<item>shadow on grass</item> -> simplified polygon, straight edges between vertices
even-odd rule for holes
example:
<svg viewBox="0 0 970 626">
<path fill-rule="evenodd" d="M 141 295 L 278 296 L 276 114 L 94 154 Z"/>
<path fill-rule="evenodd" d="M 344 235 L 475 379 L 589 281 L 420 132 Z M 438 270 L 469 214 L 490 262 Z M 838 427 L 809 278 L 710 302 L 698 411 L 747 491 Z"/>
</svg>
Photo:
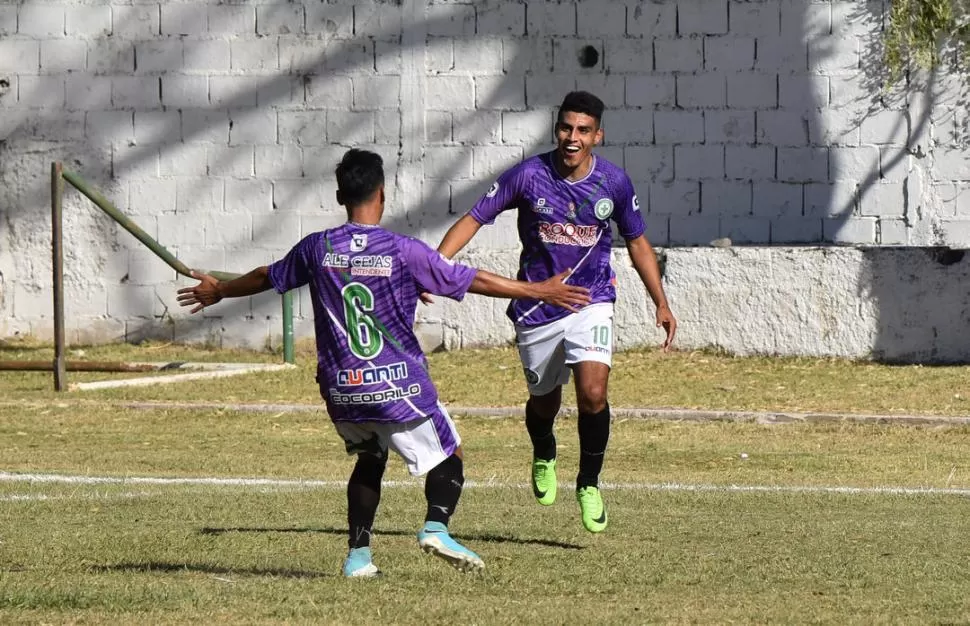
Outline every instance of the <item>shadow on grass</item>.
<svg viewBox="0 0 970 626">
<path fill-rule="evenodd" d="M 313 579 L 334 577 L 333 574 L 281 568 L 234 568 L 198 563 L 173 563 L 159 562 L 123 563 L 108 565 L 94 565 L 89 568 L 91 571 L 103 573 L 108 572 L 139 572 L 144 573 L 197 572 L 209 574 L 267 576 L 296 579 Z"/>
<path fill-rule="evenodd" d="M 530 539 L 492 533 L 469 534 L 457 533 L 452 533 L 453 537 L 460 540 L 494 543 L 504 543 L 552 547 L 569 550 L 583 550 L 584 546 L 560 541 L 545 539 Z M 288 528 L 250 527 L 228 527 L 224 528 L 208 527 L 200 528 L 200 534 L 209 535 L 219 535 L 227 533 L 319 533 L 343 536 L 348 535 L 348 530 L 343 528 L 322 528 L 310 527 Z M 374 529 L 374 535 L 401 536 L 411 536 L 415 534 L 411 531 L 391 530 L 382 530 Z"/>
</svg>

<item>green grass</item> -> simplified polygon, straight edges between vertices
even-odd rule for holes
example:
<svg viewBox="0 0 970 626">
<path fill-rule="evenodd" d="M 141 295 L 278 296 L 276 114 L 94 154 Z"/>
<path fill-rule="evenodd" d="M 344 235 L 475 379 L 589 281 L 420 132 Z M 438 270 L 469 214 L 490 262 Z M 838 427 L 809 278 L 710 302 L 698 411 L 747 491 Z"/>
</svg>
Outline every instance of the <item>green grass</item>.
<svg viewBox="0 0 970 626">
<path fill-rule="evenodd" d="M 12 622 L 241 623 L 276 622 L 379 623 L 484 623 L 757 622 L 786 623 L 959 622 L 970 608 L 964 589 L 968 572 L 962 520 L 970 513 L 966 499 L 942 498 L 626 493 L 611 507 L 612 527 L 602 536 L 589 536 L 579 525 L 572 501 L 539 510 L 526 490 L 468 489 L 455 533 L 487 559 L 485 576 L 463 576 L 418 551 L 412 534 L 421 517 L 417 489 L 386 489 L 374 540 L 375 559 L 386 575 L 379 581 L 346 581 L 337 576 L 345 548 L 340 492 L 257 493 L 253 491 L 173 489 L 137 498 L 51 501 L 5 505 L 3 572 L 0 587 L 0 621 Z"/>
<path fill-rule="evenodd" d="M 554 507 L 537 507 L 526 487 L 529 443 L 519 420 L 466 418 L 457 420 L 466 442 L 467 478 L 478 485 L 467 489 L 452 528 L 488 561 L 484 577 L 464 576 L 418 552 L 413 536 L 423 516 L 421 491 L 395 460 L 386 477 L 406 486 L 385 489 L 374 542 L 375 558 L 387 575 L 380 581 L 345 581 L 337 575 L 346 548 L 343 483 L 352 465 L 323 415 L 285 413 L 278 415 L 209 410 L 113 410 L 56 406 L 0 409 L 0 451 L 4 470 L 105 476 L 254 477 L 335 481 L 329 486 L 295 488 L 132 484 L 92 485 L 0 481 L 0 622 L 157 623 L 388 622 L 407 624 L 470 621 L 474 623 L 709 622 L 958 622 L 970 611 L 964 585 L 970 569 L 965 539 L 970 502 L 965 496 L 660 490 L 619 486 L 606 491 L 612 526 L 602 536 L 585 533 L 568 488 Z M 864 424 L 679 423 L 626 420 L 615 423 L 604 480 L 614 483 L 791 486 L 886 486 L 970 488 L 970 428 L 953 426 L 935 428 Z M 561 480 L 569 481 L 576 469 L 575 420 L 563 419 L 559 428 Z"/>
<path fill-rule="evenodd" d="M 204 477 L 330 481 L 325 484 L 241 486 L 143 483 L 93 484 L 0 480 L 0 623 L 243 623 L 564 623 L 963 623 L 970 614 L 965 588 L 970 569 L 970 498 L 955 490 L 970 490 L 970 426 L 909 426 L 847 422 L 776 424 L 615 420 L 604 475 L 611 527 L 601 536 L 584 532 L 570 488 L 562 489 L 555 507 L 538 507 L 526 486 L 531 445 L 520 420 L 455 417 L 465 442 L 467 488 L 451 529 L 486 559 L 484 576 L 463 576 L 417 550 L 414 534 L 423 519 L 422 490 L 396 459 L 390 467 L 373 544 L 384 579 L 347 581 L 338 575 L 346 544 L 344 483 L 352 465 L 324 412 L 251 412 L 206 408 L 136 410 L 119 405 L 122 400 L 302 402 L 319 406 L 311 355 L 304 349 L 296 371 L 138 389 L 54 394 L 47 374 L 0 372 L 0 472 L 94 476 L 181 478 Z M 714 353 L 631 352 L 618 355 L 610 401 L 618 406 L 964 415 L 966 367 L 895 367 L 830 360 L 734 358 Z M 448 403 L 465 406 L 516 406 L 525 398 L 520 369 L 512 349 L 432 354 L 432 371 Z M 86 359 L 275 361 L 278 355 L 242 352 L 225 353 L 158 345 L 84 348 Z M 575 418 L 559 421 L 560 481 L 572 481 L 578 458 Z M 50 358 L 49 347 L 0 347 L 0 359 Z M 908 495 L 876 490 L 885 487 L 951 490 Z M 858 492 L 818 491 L 838 487 L 859 488 Z"/>
<path fill-rule="evenodd" d="M 655 350 L 637 350 L 616 354 L 610 382 L 610 403 L 618 407 L 661 407 L 702 409 L 936 415 L 970 415 L 970 386 L 967 366 L 898 366 L 834 359 L 735 357 L 711 351 L 661 353 Z M 179 401 L 190 395 L 222 402 L 288 402 L 316 404 L 321 400 L 314 380 L 315 358 L 311 344 L 303 343 L 297 353 L 297 370 L 254 374 L 182 384 L 76 392 L 65 397 L 89 400 L 148 400 Z M 442 352 L 429 356 L 431 371 L 443 402 L 458 406 L 519 406 L 527 397 L 522 371 L 514 348 Z M 146 344 L 142 346 L 117 345 L 82 348 L 84 360 L 282 362 L 281 356 L 264 352 L 211 350 L 168 344 Z M 59 396 L 52 389 L 52 374 L 35 372 L 0 372 L 0 398 L 45 401 Z M 47 346 L 0 343 L 0 360 L 49 360 L 54 352 Z M 69 372 L 68 379 L 73 382 L 109 379 L 133 375 Z M 575 403 L 572 389 L 566 388 L 565 403 Z"/>
</svg>

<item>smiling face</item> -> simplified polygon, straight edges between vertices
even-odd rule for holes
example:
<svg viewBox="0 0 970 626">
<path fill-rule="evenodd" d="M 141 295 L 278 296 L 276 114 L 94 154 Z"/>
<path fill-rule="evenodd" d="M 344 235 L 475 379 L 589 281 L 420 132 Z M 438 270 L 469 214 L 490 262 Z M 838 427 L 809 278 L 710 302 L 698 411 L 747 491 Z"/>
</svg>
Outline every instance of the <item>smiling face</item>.
<svg viewBox="0 0 970 626">
<path fill-rule="evenodd" d="M 558 164 L 560 172 L 565 178 L 578 179 L 587 175 L 592 164 L 592 149 L 602 141 L 603 133 L 596 118 L 587 114 L 570 111 L 562 111 L 560 115 L 555 128 L 557 147 Z"/>
</svg>

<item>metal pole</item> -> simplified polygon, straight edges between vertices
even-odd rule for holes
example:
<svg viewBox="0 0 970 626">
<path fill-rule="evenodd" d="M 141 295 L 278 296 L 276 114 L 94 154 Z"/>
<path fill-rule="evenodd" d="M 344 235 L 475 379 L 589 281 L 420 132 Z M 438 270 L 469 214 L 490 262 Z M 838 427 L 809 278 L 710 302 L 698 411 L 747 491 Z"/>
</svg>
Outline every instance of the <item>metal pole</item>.
<svg viewBox="0 0 970 626">
<path fill-rule="evenodd" d="M 51 169 L 52 248 L 54 340 L 55 348 L 55 355 L 53 363 L 54 381 L 54 387 L 56 391 L 64 391 L 67 385 L 66 374 L 64 312 L 63 257 L 62 212 L 62 203 L 64 184 L 62 174 L 63 169 L 61 162 L 53 162 Z"/>
<path fill-rule="evenodd" d="M 73 186 L 130 233 L 179 274 L 189 277 L 192 270 L 147 233 L 102 195 L 89 185 L 78 175 L 68 170 L 63 170 L 60 163 L 56 163 L 57 175 L 52 174 L 52 192 L 56 183 L 60 191 L 54 192 L 59 212 L 64 180 Z M 295 364 L 295 357 L 293 323 L 293 307 L 292 292 L 282 295 L 284 356 L 285 362 Z M 205 271 L 218 280 L 227 281 L 240 276 L 239 274 L 221 271 Z M 57 220 L 57 241 L 55 245 L 60 246 L 60 221 Z M 57 282 L 55 278 L 55 309 L 57 298 Z"/>
<path fill-rule="evenodd" d="M 294 343 L 293 314 L 293 291 L 287 291 L 282 296 L 283 337 L 283 346 L 284 362 L 291 364 L 295 364 Z"/>
<path fill-rule="evenodd" d="M 157 256 L 177 272 L 185 276 L 189 276 L 190 268 L 179 260 L 103 196 L 85 183 L 79 176 L 69 171 L 63 171 L 62 177 L 89 199 L 147 247 Z"/>
</svg>

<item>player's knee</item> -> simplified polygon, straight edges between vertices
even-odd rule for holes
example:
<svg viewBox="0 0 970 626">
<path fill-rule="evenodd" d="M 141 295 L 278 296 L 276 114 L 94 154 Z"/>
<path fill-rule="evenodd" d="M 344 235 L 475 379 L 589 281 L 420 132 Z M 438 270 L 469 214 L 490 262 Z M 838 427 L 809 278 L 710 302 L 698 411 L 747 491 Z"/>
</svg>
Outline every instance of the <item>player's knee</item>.
<svg viewBox="0 0 970 626">
<path fill-rule="evenodd" d="M 383 475 L 385 471 L 388 458 L 387 454 L 377 455 L 367 453 L 358 454 L 355 472 L 362 477 L 377 477 L 378 481 Z"/>
<path fill-rule="evenodd" d="M 457 454 L 452 454 L 439 465 L 440 468 L 462 483 L 464 482 L 463 465 L 463 460 L 461 456 Z"/>
<path fill-rule="evenodd" d="M 532 416 L 537 419 L 550 420 L 555 418 L 559 411 L 561 403 L 561 395 L 556 392 L 540 396 L 531 396 L 527 402 L 526 407 L 527 414 Z"/>
<path fill-rule="evenodd" d="M 598 413 L 607 407 L 607 388 L 605 384 L 592 384 L 578 390 L 577 397 L 577 407 L 580 412 L 589 413 Z"/>
<path fill-rule="evenodd" d="M 428 475 L 429 480 L 448 481 L 460 487 L 464 484 L 463 463 L 463 459 L 455 454 L 453 454 L 447 458 L 431 470 Z"/>
</svg>

